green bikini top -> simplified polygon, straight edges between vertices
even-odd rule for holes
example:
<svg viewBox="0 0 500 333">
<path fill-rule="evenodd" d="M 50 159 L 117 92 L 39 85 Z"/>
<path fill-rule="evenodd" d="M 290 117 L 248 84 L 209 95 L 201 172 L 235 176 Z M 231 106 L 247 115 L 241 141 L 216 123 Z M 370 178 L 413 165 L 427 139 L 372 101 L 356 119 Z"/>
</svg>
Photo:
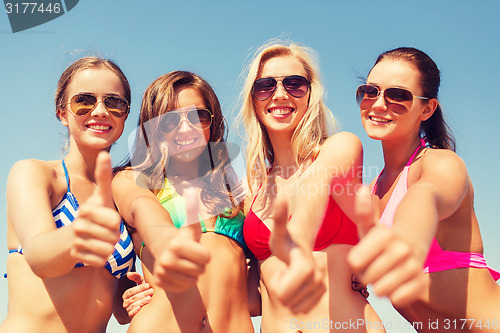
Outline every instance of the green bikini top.
<svg viewBox="0 0 500 333">
<path fill-rule="evenodd" d="M 178 194 L 168 180 L 165 177 L 164 188 L 156 195 L 162 205 L 169 213 L 173 223 L 177 228 L 181 227 L 186 219 L 186 203 L 184 198 Z M 227 218 L 219 216 L 217 217 L 214 230 L 207 230 L 207 229 L 203 221 L 200 222 L 202 232 L 214 232 L 217 234 L 223 235 L 232 239 L 239 243 L 244 250 L 247 251 L 247 247 L 243 235 L 243 225 L 245 216 L 241 211 L 237 215 L 231 218 Z"/>
</svg>

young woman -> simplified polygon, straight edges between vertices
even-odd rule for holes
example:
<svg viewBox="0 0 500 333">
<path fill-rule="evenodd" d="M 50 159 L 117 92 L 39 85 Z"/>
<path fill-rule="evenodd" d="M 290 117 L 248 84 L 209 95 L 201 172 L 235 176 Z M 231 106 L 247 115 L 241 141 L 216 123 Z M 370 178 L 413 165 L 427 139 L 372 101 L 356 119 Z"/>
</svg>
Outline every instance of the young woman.
<svg viewBox="0 0 500 333">
<path fill-rule="evenodd" d="M 121 293 L 116 291 L 119 279 L 133 268 L 135 257 L 131 240 L 114 205 L 111 192 L 111 164 L 108 152 L 111 146 L 122 134 L 130 103 L 130 86 L 121 69 L 111 61 L 94 57 L 87 57 L 77 61 L 65 70 L 59 81 L 56 93 L 56 117 L 68 128 L 69 140 L 69 151 L 62 161 L 23 160 L 15 164 L 10 172 L 7 187 L 8 234 L 7 243 L 10 249 L 7 264 L 9 295 L 9 304 L 7 317 L 0 327 L 1 332 L 105 332 L 108 321 L 115 305 L 115 315 L 121 323 L 128 319 L 120 301 Z"/>
<path fill-rule="evenodd" d="M 144 94 L 135 145 L 130 160 L 113 180 L 113 190 L 118 207 L 124 218 L 137 232 L 133 234 L 136 251 L 141 259 L 145 280 L 154 290 L 150 303 L 131 313 L 133 317 L 129 331 L 182 332 L 253 332 L 247 295 L 247 270 L 243 232 L 243 215 L 240 207 L 243 193 L 229 164 L 229 156 L 224 142 L 225 126 L 220 105 L 215 93 L 207 82 L 191 72 L 176 71 L 161 76 L 150 85 Z"/>
<path fill-rule="evenodd" d="M 422 51 L 412 48 L 398 48 L 381 54 L 369 74 L 365 84 L 358 88 L 356 96 L 360 107 L 363 126 L 370 137 L 381 141 L 384 155 L 385 168 L 372 183 L 374 214 L 380 225 L 371 229 L 349 258 L 353 267 L 361 272 L 362 281 L 373 284 L 376 294 L 389 296 L 400 313 L 420 332 L 469 332 L 500 331 L 500 287 L 494 282 L 500 278 L 500 273 L 488 267 L 482 254 L 483 248 L 478 222 L 473 207 L 473 188 L 464 163 L 454 152 L 454 140 L 446 124 L 437 98 L 440 81 L 440 73 L 434 61 Z M 423 266 L 425 275 L 420 274 Z"/>
<path fill-rule="evenodd" d="M 258 260 L 261 274 L 262 314 L 262 332 L 327 332 L 338 330 L 353 332 L 382 331 L 380 320 L 363 296 L 351 288 L 352 271 L 346 264 L 347 252 L 358 242 L 357 229 L 352 219 L 354 212 L 354 188 L 361 183 L 362 149 L 359 139 L 352 134 L 344 132 L 328 137 L 328 119 L 332 117 L 323 100 L 323 91 L 318 70 L 309 50 L 302 46 L 277 43 L 263 46 L 257 53 L 250 65 L 243 93 L 242 117 L 248 134 L 247 151 L 247 174 L 252 195 L 246 206 L 244 233 L 246 244 Z"/>
</svg>

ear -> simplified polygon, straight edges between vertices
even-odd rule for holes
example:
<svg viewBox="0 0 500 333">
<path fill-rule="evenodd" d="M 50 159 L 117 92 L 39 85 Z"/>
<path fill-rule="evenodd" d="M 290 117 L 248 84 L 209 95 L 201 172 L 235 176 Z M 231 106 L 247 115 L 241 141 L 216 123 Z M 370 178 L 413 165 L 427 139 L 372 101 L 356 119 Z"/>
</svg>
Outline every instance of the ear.
<svg viewBox="0 0 500 333">
<path fill-rule="evenodd" d="M 67 113 L 68 112 L 64 109 L 58 108 L 57 111 L 57 116 L 61 122 L 64 126 L 68 126 Z"/>
<path fill-rule="evenodd" d="M 420 120 L 425 121 L 431 117 L 436 109 L 439 103 L 436 98 L 432 98 L 428 100 L 425 107 L 420 115 Z"/>
</svg>

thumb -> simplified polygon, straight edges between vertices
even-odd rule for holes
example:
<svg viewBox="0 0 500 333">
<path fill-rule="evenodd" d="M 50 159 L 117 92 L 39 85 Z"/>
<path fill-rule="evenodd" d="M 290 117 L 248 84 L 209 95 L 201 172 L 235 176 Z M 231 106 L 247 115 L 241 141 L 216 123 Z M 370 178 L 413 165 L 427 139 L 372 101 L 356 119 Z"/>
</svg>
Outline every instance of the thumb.
<svg viewBox="0 0 500 333">
<path fill-rule="evenodd" d="M 114 202 L 113 202 L 111 186 L 112 174 L 111 159 L 108 152 L 102 151 L 97 157 L 94 175 L 95 179 L 96 187 L 93 193 L 98 196 L 101 201 L 101 204 L 109 208 L 114 208 Z"/>
<path fill-rule="evenodd" d="M 185 189 L 183 196 L 186 202 L 186 220 L 180 230 L 180 232 L 187 234 L 189 238 L 199 242 L 201 237 L 201 228 L 199 214 L 199 197 L 198 193 L 196 189 L 190 187 Z"/>
<path fill-rule="evenodd" d="M 137 272 L 128 272 L 126 276 L 127 276 L 128 279 L 134 282 L 138 285 L 144 283 L 144 279 L 143 279 L 142 275 Z"/>
<path fill-rule="evenodd" d="M 286 200 L 282 198 L 276 198 L 276 199 L 273 205 L 272 217 L 273 221 L 273 229 L 271 233 L 270 240 L 270 247 L 273 254 L 278 258 L 283 261 L 288 265 L 290 261 L 289 255 L 289 251 L 291 246 L 291 239 L 287 229 L 288 217 L 288 204 Z"/>
<path fill-rule="evenodd" d="M 355 208 L 356 214 L 356 222 L 360 238 L 363 238 L 374 225 L 374 215 L 371 194 L 368 186 L 360 186 L 356 192 Z"/>
</svg>

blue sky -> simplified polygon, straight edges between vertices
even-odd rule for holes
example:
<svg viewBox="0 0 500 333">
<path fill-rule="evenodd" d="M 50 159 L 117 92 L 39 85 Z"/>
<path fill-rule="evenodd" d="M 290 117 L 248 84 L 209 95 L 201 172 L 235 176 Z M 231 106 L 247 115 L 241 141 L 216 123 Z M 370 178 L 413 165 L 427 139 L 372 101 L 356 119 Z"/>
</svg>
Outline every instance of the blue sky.
<svg viewBox="0 0 500 333">
<path fill-rule="evenodd" d="M 82 56 L 96 54 L 115 60 L 127 75 L 132 87 L 132 110 L 123 136 L 112 152 L 113 162 L 118 163 L 127 153 L 127 136 L 135 127 L 142 95 L 148 84 L 160 75 L 173 70 L 189 70 L 201 75 L 212 84 L 222 103 L 230 128 L 230 139 L 237 144 L 241 140 L 236 127 L 237 100 L 241 82 L 240 74 L 251 52 L 271 38 L 284 37 L 314 48 L 319 53 L 322 76 L 328 93 L 327 104 L 341 124 L 343 130 L 355 133 L 362 140 L 365 151 L 366 183 L 373 179 L 383 167 L 380 144 L 368 138 L 361 125 L 354 95 L 360 76 L 366 75 L 378 54 L 386 50 L 400 46 L 412 46 L 424 50 L 436 61 L 442 72 L 440 99 L 446 116 L 457 138 L 458 153 L 466 162 L 475 190 L 475 205 L 482 233 L 486 258 L 490 265 L 500 269 L 500 244 L 494 237 L 500 235 L 500 219 L 496 210 L 499 203 L 497 169 L 500 162 L 497 131 L 500 108 L 497 104 L 500 44 L 498 36 L 500 29 L 500 2 L 495 0 L 469 1 L 400 1 L 350 1 L 318 0 L 309 2 L 293 0 L 239 2 L 233 1 L 144 1 L 114 0 L 92 1 L 79 1 L 74 9 L 53 21 L 16 34 L 12 34 L 6 12 L 0 13 L 0 65 L 0 92 L 4 125 L 0 133 L 2 158 L 0 164 L 0 202 L 5 202 L 5 187 L 9 169 L 17 160 L 31 158 L 47 160 L 62 159 L 66 130 L 54 117 L 53 97 L 59 75 L 70 63 Z M 0 204 L 0 244 L 0 269 L 5 273 L 7 252 L 5 243 L 6 225 L 5 204 Z M 403 322 L 391 310 L 386 301 L 369 298 L 384 322 Z M 7 280 L 2 278 L 0 282 L 0 320 L 4 319 L 7 309 Z M 124 332 L 125 328 L 111 323 L 108 332 Z"/>
</svg>

